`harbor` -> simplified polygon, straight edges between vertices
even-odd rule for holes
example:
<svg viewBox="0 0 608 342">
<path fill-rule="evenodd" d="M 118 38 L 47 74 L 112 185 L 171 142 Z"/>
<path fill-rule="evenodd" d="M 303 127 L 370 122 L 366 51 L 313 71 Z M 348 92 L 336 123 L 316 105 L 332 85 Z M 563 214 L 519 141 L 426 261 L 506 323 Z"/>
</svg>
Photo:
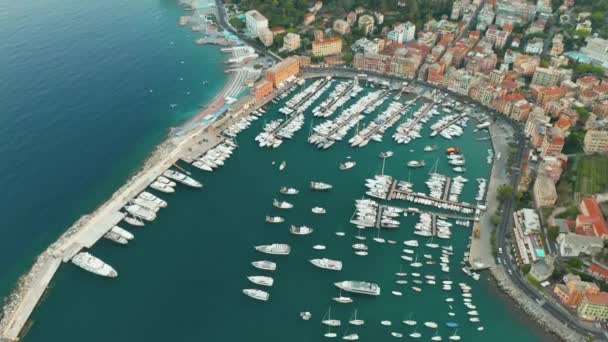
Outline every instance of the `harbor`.
<svg viewBox="0 0 608 342">
<path fill-rule="evenodd" d="M 366 193 L 361 180 L 383 174 L 407 179 L 417 194 L 422 191 L 431 171 L 448 174 L 450 180 L 435 201 L 473 210 L 465 201 L 473 202 L 478 189 L 471 184 L 465 185 L 460 201 L 449 200 L 451 184 L 459 174 L 472 180 L 489 175 L 489 165 L 463 174 L 454 173 L 443 154 L 446 149 L 457 144 L 469 162 L 484 166 L 485 154 L 476 153 L 478 143 L 470 129 L 457 141 L 432 140 L 438 147 L 435 152 L 424 152 L 425 138 L 404 146 L 392 141 L 352 149 L 346 141 L 335 140 L 333 148 L 322 152 L 307 142 L 306 132 L 294 129 L 292 138 L 274 149 L 261 149 L 254 139 L 263 129 L 265 120 L 272 121 L 285 115 L 278 110 L 315 80 L 296 86 L 290 96 L 264 106 L 243 111 L 231 111 L 216 122 L 173 137 L 151 157 L 146 166 L 97 211 L 79 222 L 48 250 L 49 261 L 39 264 L 48 272 L 40 272 L 28 285 L 24 300 L 15 310 L 4 337 L 13 341 L 36 304 L 57 268 L 84 248 L 116 269 L 119 277 L 111 282 L 142 290 L 130 293 L 134 301 L 154 290 L 155 286 L 145 291 L 139 283 L 149 278 L 132 278 L 131 272 L 152 271 L 151 265 L 174 263 L 191 270 L 204 270 L 227 280 L 214 283 L 195 281 L 198 271 L 172 278 L 185 286 L 180 290 L 198 305 L 209 300 L 206 296 L 190 296 L 201 290 L 216 293 L 219 299 L 209 307 L 240 307 L 242 317 L 262 314 L 274 321 L 285 314 L 284 302 L 288 297 L 290 307 L 310 312 L 313 318 L 304 325 L 297 310 L 281 321 L 284 326 L 279 332 L 270 325 L 262 331 L 256 330 L 256 338 L 276 340 L 287 331 L 295 331 L 316 341 L 328 330 L 318 323 L 330 306 L 336 319 L 347 319 L 354 307 L 331 300 L 339 294 L 333 283 L 350 279 L 370 279 L 384 288 L 377 298 L 363 298 L 351 295 L 361 316 L 370 323 L 355 331 L 362 338 L 390 335 L 382 321 L 397 322 L 413 313 L 419 321 L 439 322 L 438 328 L 405 329 L 407 334 L 459 336 L 467 340 L 479 340 L 501 335 L 516 327 L 497 323 L 502 321 L 492 310 L 493 302 L 479 282 L 459 270 L 466 261 L 457 262 L 466 253 L 471 227 L 449 229 L 450 220 L 472 220 L 472 215 L 394 199 L 378 208 L 369 229 L 360 229 L 348 221 L 352 214 L 352 202 Z M 147 237 L 134 247 L 143 253 L 129 253 L 131 248 L 118 248 L 113 240 L 93 245 L 118 223 L 126 229 L 124 207 L 165 173 L 172 169 L 203 183 L 202 189 L 178 185 L 174 194 L 151 190 L 170 204 L 142 229 L 132 227 L 136 240 Z M 48 325 L 48 311 L 59 305 L 59 294 L 68 279 L 92 278 L 86 284 L 101 281 L 71 265 L 60 276 L 54 289 L 40 308 L 40 318 L 28 333 L 35 339 L 43 333 Z M 289 244 L 289 258 L 277 256 L 275 267 L 281 271 L 269 279 L 260 277 L 250 269 L 250 263 L 263 257 L 254 251 L 253 247 L 273 243 Z M 435 280 L 466 283 L 461 293 L 474 292 L 483 299 L 474 301 L 486 330 L 466 313 L 472 309 L 446 305 L 446 296 L 460 296 L 459 292 L 434 287 Z M 335 277 L 320 273 L 306 279 L 301 276 L 310 272 L 308 259 L 319 255 L 322 246 L 331 257 L 340 259 L 345 267 Z M 399 288 L 392 274 L 404 266 L 417 268 L 418 263 L 425 265 L 418 271 L 429 276 L 425 281 L 409 278 L 413 285 Z M 409 266 L 394 243 L 420 238 L 421 249 Z M 392 92 L 363 86 L 364 90 L 359 96 L 380 92 L 353 112 L 359 113 Z M 230 241 L 231 255 L 221 266 L 204 262 L 206 256 L 225 254 L 224 246 L 214 241 Z M 243 339 L 238 331 L 207 329 L 206 338 Z M 235 198 L 241 198 L 245 192 L 253 195 L 238 215 L 226 215 Z M 108 311 L 115 304 L 106 297 L 108 289 L 89 301 L 99 310 Z M 303 127 L 312 126 L 314 108 L 326 99 L 327 95 L 316 98 L 304 112 Z M 406 164 L 413 152 L 426 159 L 426 167 L 411 169 Z M 314 179 L 333 186 L 327 191 L 310 191 L 306 189 Z M 365 125 L 372 121 L 387 108 L 379 106 L 359 120 Z M 173 255 L 154 254 L 150 250 L 162 250 L 165 244 L 181 246 Z M 247 291 L 248 298 L 241 293 L 248 286 L 246 278 L 266 286 L 258 291 Z M 365 253 L 352 254 L 352 236 L 366 246 Z M 434 307 L 446 307 L 442 313 L 416 309 L 423 303 L 433 303 Z M 286 221 L 275 225 L 264 223 L 264 215 L 281 216 Z M 292 198 L 278 192 L 285 185 L 301 192 Z M 420 232 L 430 229 L 429 237 L 418 237 L 410 227 L 421 223 Z M 201 230 L 199 211 L 215 227 Z M 347 160 L 357 161 L 352 169 L 339 170 L 338 164 Z M 387 183 L 390 193 L 412 195 L 395 188 L 396 180 Z M 262 322 L 241 320 L 243 332 Z M 125 315 L 105 316 L 106 323 L 113 325 Z M 255 299 L 265 301 L 278 310 L 265 311 Z M 129 306 L 124 313 L 133 319 L 142 315 Z M 72 296 L 85 295 L 88 285 L 72 290 Z M 313 207 L 327 208 L 327 214 L 314 216 Z M 388 148 L 396 152 L 391 158 L 378 158 Z M 288 200 L 287 210 L 279 208 L 285 204 L 272 202 L 276 198 Z M 441 247 L 435 250 L 432 236 L 440 236 Z M 396 299 L 402 292 L 407 292 L 409 304 Z M 293 289 L 303 288 L 304 295 L 292 298 Z M 460 320 L 458 330 L 444 324 Z M 155 329 L 158 335 L 170 338 L 166 330 Z M 185 321 L 196 326 L 196 314 Z M 80 338 L 66 330 L 66 339 Z M 416 96 L 404 96 L 403 101 L 416 101 Z M 351 122 L 344 122 L 340 127 L 354 127 Z M 165 310 L 175 305 L 164 301 Z M 386 129 L 385 134 L 391 134 L 395 127 Z M 442 272 L 434 272 L 440 262 Z M 155 274 L 169 271 L 154 269 Z M 287 229 L 294 224 L 299 230 Z M 297 236 L 304 231 L 309 237 Z M 430 199 L 416 194 L 417 199 Z M 194 253 L 199 258 L 187 258 Z"/>
</svg>

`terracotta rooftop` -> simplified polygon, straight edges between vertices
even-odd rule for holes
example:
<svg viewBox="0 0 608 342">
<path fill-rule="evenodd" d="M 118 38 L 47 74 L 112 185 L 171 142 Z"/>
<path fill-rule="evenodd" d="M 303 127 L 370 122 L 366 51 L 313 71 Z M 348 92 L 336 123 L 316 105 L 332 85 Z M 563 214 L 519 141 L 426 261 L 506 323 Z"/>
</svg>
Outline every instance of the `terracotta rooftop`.
<svg viewBox="0 0 608 342">
<path fill-rule="evenodd" d="M 589 215 L 582 215 L 582 214 L 577 217 L 577 221 L 583 220 L 593 225 L 597 236 L 602 236 L 608 234 L 608 227 L 605 221 L 600 207 L 596 200 L 591 198 L 583 198 L 582 203 L 586 209 Z"/>
<path fill-rule="evenodd" d="M 597 294 L 587 294 L 586 297 L 587 301 L 593 304 L 606 305 L 608 305 L 608 292 L 600 292 Z"/>
</svg>

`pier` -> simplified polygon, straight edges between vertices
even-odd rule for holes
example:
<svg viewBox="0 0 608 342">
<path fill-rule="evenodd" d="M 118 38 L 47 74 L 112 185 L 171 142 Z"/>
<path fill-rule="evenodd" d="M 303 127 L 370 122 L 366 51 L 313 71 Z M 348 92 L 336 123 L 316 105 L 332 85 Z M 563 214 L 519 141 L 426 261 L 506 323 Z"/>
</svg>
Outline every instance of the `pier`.
<svg viewBox="0 0 608 342">
<path fill-rule="evenodd" d="M 420 114 L 415 117 L 414 116 L 414 121 L 410 123 L 408 128 L 406 129 L 408 130 L 403 131 L 402 134 L 406 134 L 423 119 L 426 113 L 433 107 L 434 103 L 433 101 L 427 103 L 426 108 L 424 108 Z M 420 96 L 419 96 L 415 98 L 417 99 L 416 100 L 420 98 Z"/>
<path fill-rule="evenodd" d="M 475 206 L 470 204 L 455 202 L 441 198 L 435 198 L 427 195 L 423 195 L 418 193 L 412 192 L 407 192 L 397 189 L 395 183 L 389 193 L 386 200 L 401 199 L 408 200 L 407 197 L 410 196 L 414 198 L 412 199 L 417 199 L 430 200 L 439 204 L 444 204 L 456 206 L 460 208 L 464 208 L 468 209 L 475 210 Z"/>
<path fill-rule="evenodd" d="M 446 183 L 444 189 L 443 195 L 442 196 L 442 200 L 447 200 L 449 196 L 451 183 L 452 182 L 452 178 L 446 176 Z"/>
<path fill-rule="evenodd" d="M 355 85 L 355 81 L 353 81 L 343 92 L 339 94 L 331 101 L 325 106 L 322 107 L 324 111 L 325 110 L 328 108 L 331 108 L 339 99 L 347 94 L 349 94 L 352 89 L 353 89 Z"/>
<path fill-rule="evenodd" d="M 323 79 L 323 81 L 312 91 L 311 91 L 305 96 L 296 103 L 297 104 L 291 105 L 285 105 L 293 109 L 296 109 L 302 104 L 312 97 L 317 92 L 325 86 L 330 81 L 327 79 Z"/>
<path fill-rule="evenodd" d="M 365 145 L 370 140 L 372 136 L 379 133 L 383 134 L 387 129 L 391 127 L 404 115 L 405 111 L 409 109 L 412 106 L 408 105 L 393 113 L 387 120 L 380 124 L 377 124 L 368 131 L 363 134 L 362 136 L 359 134 L 354 137 L 361 136 L 360 143 L 354 145 L 361 147 Z"/>
<path fill-rule="evenodd" d="M 457 116 L 457 117 L 451 120 L 445 124 L 439 127 L 438 129 L 434 130 L 433 131 L 431 134 L 432 137 L 437 135 L 438 134 L 439 134 L 444 130 L 451 126 L 469 114 L 464 113 Z"/>
<path fill-rule="evenodd" d="M 357 111 L 352 113 L 347 119 L 343 121 L 337 126 L 331 130 L 326 134 L 324 134 L 317 132 L 318 135 L 324 138 L 333 140 L 331 137 L 332 135 L 340 130 L 350 122 L 354 118 L 358 116 L 373 104 L 377 103 L 379 101 L 383 101 L 386 96 L 390 93 L 390 90 L 385 90 L 378 98 L 378 99 L 367 104 Z"/>
</svg>

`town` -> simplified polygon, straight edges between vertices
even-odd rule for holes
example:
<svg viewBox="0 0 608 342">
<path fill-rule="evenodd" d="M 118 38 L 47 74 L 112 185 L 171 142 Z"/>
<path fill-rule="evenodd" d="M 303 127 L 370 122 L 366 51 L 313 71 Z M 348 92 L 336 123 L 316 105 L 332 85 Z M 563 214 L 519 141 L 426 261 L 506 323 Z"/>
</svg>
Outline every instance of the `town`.
<svg viewBox="0 0 608 342">
<path fill-rule="evenodd" d="M 558 308 L 558 315 L 584 327 L 600 329 L 608 317 L 608 227 L 604 214 L 608 208 L 608 182 L 604 176 L 608 170 L 608 77 L 608 31 L 605 16 L 608 4 L 572 0 L 554 1 L 457 0 L 450 3 L 432 1 L 434 8 L 423 15 L 410 13 L 411 21 L 400 21 L 416 1 L 395 1 L 394 6 L 384 11 L 375 5 L 344 8 L 334 2 L 316 1 L 306 8 L 294 9 L 285 17 L 286 9 L 268 10 L 257 1 L 226 1 L 223 9 L 232 30 L 261 53 L 283 61 L 266 70 L 264 78 L 251 87 L 256 99 L 263 99 L 301 70 L 351 71 L 410 81 L 442 89 L 486 107 L 518 126 L 526 143 L 520 154 L 516 144 L 512 144 L 508 158 L 509 172 L 517 178 L 517 187 L 506 184 L 499 189 L 499 207 L 492 218 L 494 226 L 493 243 L 497 266 L 514 275 L 508 264 L 513 264 L 526 280 L 524 287 L 533 289 L 537 303 Z"/>
</svg>

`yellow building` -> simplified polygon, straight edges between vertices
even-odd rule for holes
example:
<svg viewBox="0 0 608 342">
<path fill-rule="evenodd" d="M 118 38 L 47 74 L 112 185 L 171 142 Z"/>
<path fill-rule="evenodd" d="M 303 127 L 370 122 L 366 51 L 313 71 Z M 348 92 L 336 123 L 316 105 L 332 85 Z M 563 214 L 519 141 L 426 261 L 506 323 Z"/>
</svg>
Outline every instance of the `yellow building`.
<svg viewBox="0 0 608 342">
<path fill-rule="evenodd" d="M 333 55 L 341 53 L 342 49 L 342 39 L 339 37 L 330 38 L 321 40 L 317 40 L 313 41 L 312 46 L 312 50 L 313 56 L 319 57 L 322 56 L 326 56 Z"/>
<path fill-rule="evenodd" d="M 589 320 L 606 321 L 608 320 L 608 292 L 601 292 L 597 294 L 591 294 L 584 296 L 582 301 L 578 308 L 578 314 L 581 318 Z"/>
<path fill-rule="evenodd" d="M 600 130 L 588 130 L 585 135 L 583 149 L 586 154 L 600 153 L 604 153 L 608 152 L 608 131 Z"/>
<path fill-rule="evenodd" d="M 556 189 L 555 185 L 551 179 L 547 175 L 543 174 L 539 174 L 534 184 L 533 189 L 534 198 L 538 208 L 551 206 L 555 204 L 558 198 Z"/>
</svg>

